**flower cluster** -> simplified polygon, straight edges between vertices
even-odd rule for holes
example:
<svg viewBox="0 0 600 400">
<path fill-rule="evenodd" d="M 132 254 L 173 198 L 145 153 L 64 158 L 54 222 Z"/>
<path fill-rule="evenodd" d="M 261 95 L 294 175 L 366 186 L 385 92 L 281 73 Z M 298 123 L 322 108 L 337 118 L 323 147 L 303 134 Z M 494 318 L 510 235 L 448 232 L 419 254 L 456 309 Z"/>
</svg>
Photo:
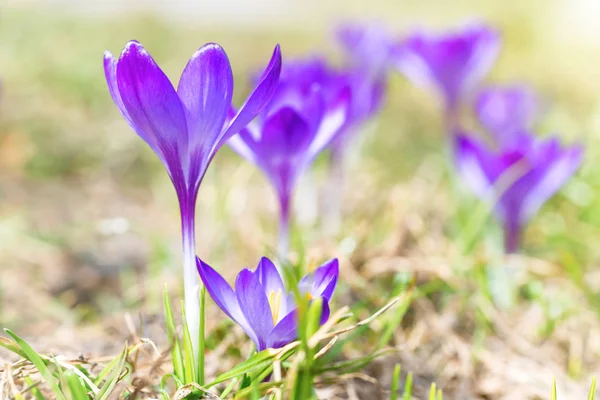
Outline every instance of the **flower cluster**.
<svg viewBox="0 0 600 400">
<path fill-rule="evenodd" d="M 542 109 L 535 93 L 525 85 L 479 87 L 491 68 L 500 51 L 500 36 L 497 31 L 481 23 L 472 23 L 461 29 L 441 34 L 416 33 L 404 41 L 397 50 L 396 67 L 416 84 L 435 88 L 442 98 L 445 108 L 446 128 L 450 136 L 457 170 L 475 194 L 494 205 L 494 213 L 501 223 L 505 232 L 505 252 L 514 252 L 519 249 L 521 230 L 550 196 L 556 193 L 575 172 L 581 163 L 583 151 L 578 145 L 562 149 L 557 138 L 543 139 L 535 135 L 533 130 Z M 461 109 L 470 104 L 477 119 L 490 136 L 491 148 L 473 134 L 468 134 L 461 126 Z"/>
<path fill-rule="evenodd" d="M 232 106 L 233 76 L 227 55 L 218 44 L 207 44 L 194 53 L 185 68 L 176 89 L 142 45 L 134 41 L 128 43 L 117 60 L 109 51 L 104 55 L 104 68 L 110 94 L 128 124 L 153 150 L 164 165 L 173 183 L 180 205 L 184 260 L 185 306 L 191 338 L 199 338 L 198 273 L 208 292 L 220 308 L 244 330 L 259 350 L 281 347 L 297 338 L 297 305 L 285 287 L 280 273 L 270 259 L 262 258 L 255 271 L 244 269 L 238 275 L 234 289 L 211 267 L 196 257 L 194 244 L 195 204 L 199 188 L 210 162 L 224 143 L 262 170 L 274 188 L 280 204 L 280 256 L 287 255 L 291 203 L 295 184 L 317 155 L 329 147 L 333 162 L 340 159 L 354 133 L 383 106 L 389 71 L 395 67 L 416 84 L 436 89 L 442 101 L 457 170 L 476 195 L 494 204 L 494 212 L 505 230 L 505 247 L 507 252 L 517 251 L 523 227 L 549 198 L 575 173 L 581 163 L 583 150 L 580 146 L 562 147 L 556 138 L 541 138 L 533 134 L 541 109 L 537 95 L 524 85 L 479 87 L 500 52 L 500 34 L 483 23 L 472 23 L 460 29 L 444 33 L 415 32 L 403 40 L 397 40 L 380 25 L 342 25 L 336 37 L 344 50 L 346 65 L 334 68 L 323 57 L 314 56 L 288 61 L 282 66 L 280 50 L 277 45 L 265 70 L 255 81 L 255 88 L 238 111 Z M 302 296 L 322 299 L 322 323 L 329 317 L 329 304 L 338 279 L 338 262 L 334 258 L 300 281 L 298 289 Z M 461 117 L 466 107 L 473 112 L 490 139 L 482 140 L 462 129 Z"/>
</svg>

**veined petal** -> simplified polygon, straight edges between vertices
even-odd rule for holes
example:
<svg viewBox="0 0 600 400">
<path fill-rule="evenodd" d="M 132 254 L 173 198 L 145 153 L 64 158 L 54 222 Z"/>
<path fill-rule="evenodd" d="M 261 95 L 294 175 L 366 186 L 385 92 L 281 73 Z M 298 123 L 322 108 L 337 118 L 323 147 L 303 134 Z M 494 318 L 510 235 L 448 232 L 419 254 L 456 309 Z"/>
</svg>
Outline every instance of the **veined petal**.
<svg viewBox="0 0 600 400">
<path fill-rule="evenodd" d="M 238 298 L 233 290 L 225 280 L 215 270 L 198 258 L 196 258 L 198 272 L 209 294 L 218 306 L 233 320 L 240 325 L 245 332 L 251 339 L 254 343 L 258 343 L 258 339 L 257 335 L 249 323 L 238 302 Z"/>
<path fill-rule="evenodd" d="M 239 274 L 236 280 L 236 293 L 240 307 L 250 324 L 257 337 L 256 345 L 259 352 L 266 348 L 268 336 L 273 329 L 274 325 L 269 303 L 262 286 L 257 275 L 253 274 L 250 270 L 244 269 Z"/>
<path fill-rule="evenodd" d="M 136 127 L 136 131 L 149 143 L 166 165 L 173 179 L 181 179 L 173 175 L 178 173 L 177 168 L 186 163 L 184 151 L 187 140 L 187 127 L 184 110 L 178 96 L 169 80 L 150 55 L 138 42 L 132 41 L 126 45 L 119 59 L 116 69 L 116 79 L 123 106 L 127 111 L 132 125 Z"/>
<path fill-rule="evenodd" d="M 329 301 L 330 301 L 336 286 L 339 274 L 339 264 L 338 259 L 332 259 L 322 265 L 318 268 L 313 273 L 306 276 L 300 281 L 299 286 L 308 291 L 314 298 L 318 297 L 322 297 Z"/>
<path fill-rule="evenodd" d="M 282 279 L 277 269 L 271 260 L 265 257 L 262 257 L 254 273 L 257 275 L 260 282 L 264 289 L 266 295 L 268 296 L 272 292 L 276 293 L 280 292 L 282 297 L 282 301 L 285 302 L 285 298 L 286 290 Z"/>
<path fill-rule="evenodd" d="M 209 43 L 197 50 L 191 58 L 183 71 L 178 87 L 177 92 L 185 109 L 187 125 L 189 134 L 190 148 L 201 152 L 204 157 L 209 158 L 209 152 L 219 140 L 231 102 L 233 91 L 233 75 L 228 58 L 222 47 L 217 44 Z"/>
<path fill-rule="evenodd" d="M 213 151 L 226 141 L 233 135 L 242 129 L 260 113 L 270 100 L 277 86 L 281 69 L 281 54 L 279 45 L 277 45 L 274 50 L 272 57 L 258 84 L 238 112 L 222 135 L 218 144 L 213 149 Z"/>
<path fill-rule="evenodd" d="M 138 132 L 131 119 L 127 110 L 124 105 L 119 91 L 116 74 L 117 64 L 117 60 L 110 51 L 105 51 L 104 56 L 104 67 L 105 75 L 111 97 L 117 106 L 122 115 L 133 129 L 147 142 L 149 141 L 144 136 L 144 132 Z"/>
</svg>

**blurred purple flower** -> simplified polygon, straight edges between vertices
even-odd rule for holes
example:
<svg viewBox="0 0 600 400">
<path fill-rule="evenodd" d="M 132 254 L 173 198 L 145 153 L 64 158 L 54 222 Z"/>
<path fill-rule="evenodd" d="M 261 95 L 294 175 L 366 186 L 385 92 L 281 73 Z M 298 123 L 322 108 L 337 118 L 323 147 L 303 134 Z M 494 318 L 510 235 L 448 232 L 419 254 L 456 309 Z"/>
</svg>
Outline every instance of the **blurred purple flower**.
<svg viewBox="0 0 600 400">
<path fill-rule="evenodd" d="M 453 117 L 452 113 L 456 113 L 461 104 L 474 90 L 491 68 L 499 52 L 500 44 L 500 37 L 497 31 L 488 26 L 481 23 L 474 23 L 456 31 L 446 32 L 441 34 L 418 32 L 409 37 L 398 47 L 395 57 L 395 63 L 398 69 L 417 85 L 435 88 L 443 97 L 449 117 Z"/>
<path fill-rule="evenodd" d="M 462 134 L 458 135 L 456 141 L 456 160 L 459 172 L 477 196 L 494 204 L 494 212 L 503 225 L 505 236 L 505 249 L 508 253 L 518 251 L 522 228 L 537 212 L 546 201 L 555 194 L 578 169 L 582 161 L 583 149 L 577 145 L 562 149 L 559 140 L 555 138 L 541 139 L 525 132 L 514 134 L 517 140 L 494 152 L 481 142 Z"/>
<path fill-rule="evenodd" d="M 285 289 L 282 278 L 274 264 L 264 256 L 260 261 L 255 271 L 244 269 L 238 274 L 235 284 L 235 290 L 213 269 L 198 258 L 197 263 L 198 271 L 205 285 L 208 292 L 215 302 L 225 313 L 241 327 L 254 343 L 259 352 L 268 348 L 280 348 L 297 339 L 298 320 L 294 296 Z M 329 316 L 329 304 L 337 283 L 339 272 L 338 260 L 334 259 L 327 262 L 299 282 L 298 289 L 301 296 L 307 296 L 309 300 L 316 298 L 322 298 L 323 304 L 321 323 L 325 323 Z"/>
<path fill-rule="evenodd" d="M 191 338 L 198 338 L 199 315 L 198 296 L 198 280 L 195 272 L 194 227 L 196 197 L 202 179 L 213 157 L 225 141 L 245 127 L 262 109 L 272 96 L 277 84 L 281 66 L 281 58 L 279 46 L 275 48 L 272 58 L 260 81 L 238 113 L 226 122 L 231 105 L 233 89 L 233 78 L 230 63 L 224 50 L 217 44 L 206 44 L 193 55 L 185 67 L 176 91 L 164 73 L 140 43 L 133 41 L 127 43 L 118 60 L 109 52 L 105 52 L 104 59 L 105 75 L 112 98 L 126 120 L 132 128 L 154 151 L 167 169 L 176 191 L 181 211 L 184 263 L 185 304 Z"/>
<path fill-rule="evenodd" d="M 290 63 L 284 66 L 276 93 L 258 118 L 230 139 L 228 143 L 239 154 L 262 169 L 273 185 L 277 193 L 281 210 L 279 248 L 281 256 L 285 257 L 287 250 L 291 200 L 293 188 L 298 178 L 318 153 L 324 149 L 342 130 L 350 115 L 350 90 L 343 79 L 324 78 L 329 72 L 323 69 L 320 61 L 316 59 L 310 62 L 300 64 Z"/>
<path fill-rule="evenodd" d="M 477 97 L 475 103 L 475 112 L 481 125 L 492 135 L 497 143 L 505 143 L 514 139 L 514 135 L 526 129 L 531 129 L 539 112 L 539 103 L 536 95 L 530 87 L 523 85 L 515 85 L 511 86 L 506 86 L 488 87 L 482 90 Z"/>
<path fill-rule="evenodd" d="M 343 48 L 349 65 L 362 72 L 363 77 L 375 80 L 379 79 L 386 74 L 390 66 L 390 62 L 396 50 L 397 42 L 390 32 L 389 33 L 381 23 L 372 23 L 368 24 L 360 23 L 347 23 L 339 26 L 335 33 L 336 38 Z"/>
</svg>

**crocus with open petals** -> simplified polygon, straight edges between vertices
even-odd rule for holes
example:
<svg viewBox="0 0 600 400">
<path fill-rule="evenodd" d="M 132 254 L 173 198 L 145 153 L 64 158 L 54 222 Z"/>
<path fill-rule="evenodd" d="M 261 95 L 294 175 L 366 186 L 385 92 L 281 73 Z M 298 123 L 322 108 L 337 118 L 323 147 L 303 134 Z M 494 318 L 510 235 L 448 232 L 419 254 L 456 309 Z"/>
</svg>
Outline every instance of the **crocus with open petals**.
<svg viewBox="0 0 600 400">
<path fill-rule="evenodd" d="M 398 47 L 395 59 L 395 66 L 417 85 L 433 88 L 442 96 L 446 109 L 448 129 L 452 128 L 456 122 L 458 109 L 461 105 L 474 91 L 491 68 L 499 52 L 500 44 L 500 38 L 498 32 L 486 25 L 479 23 L 473 23 L 461 29 L 442 33 L 417 32 L 410 36 Z"/>
<path fill-rule="evenodd" d="M 350 89 L 344 85 L 336 83 L 331 87 L 323 84 L 307 82 L 304 68 L 298 69 L 292 64 L 284 66 L 281 80 L 274 96 L 268 105 L 259 117 L 227 142 L 239 154 L 259 167 L 270 180 L 278 196 L 280 212 L 279 255 L 283 257 L 287 256 L 289 230 L 291 199 L 294 186 L 301 173 L 309 166 L 314 157 L 328 145 L 342 129 L 349 115 Z"/>
<path fill-rule="evenodd" d="M 505 250 L 508 254 L 519 250 L 521 232 L 525 225 L 537 212 L 545 202 L 557 192 L 578 169 L 582 160 L 582 149 L 579 145 L 563 148 L 557 138 L 538 138 L 527 132 L 515 133 L 516 140 L 496 150 L 492 150 L 478 140 L 462 134 L 456 136 L 456 161 L 460 174 L 477 196 L 494 204 L 494 213 L 503 225 L 505 236 Z"/>
<path fill-rule="evenodd" d="M 270 348 L 280 348 L 297 339 L 298 317 L 294 296 L 286 290 L 282 278 L 274 264 L 267 258 L 263 257 L 254 271 L 245 268 L 238 274 L 235 284 L 235 290 L 213 268 L 197 258 L 198 271 L 205 285 L 208 292 L 215 302 L 225 313 L 241 327 L 254 343 L 258 352 Z M 337 283 L 339 272 L 338 259 L 333 259 L 322 265 L 312 273 L 306 276 L 299 282 L 298 289 L 301 296 L 306 296 L 310 299 L 321 298 L 323 306 L 321 316 L 321 324 L 329 318 L 329 304 Z"/>
<path fill-rule="evenodd" d="M 125 46 L 118 60 L 109 51 L 104 54 L 104 69 L 110 93 L 115 103 L 130 126 L 152 149 L 164 165 L 174 185 L 178 198 L 181 212 L 184 264 L 185 307 L 191 337 L 196 341 L 199 333 L 199 307 L 198 294 L 199 286 L 195 268 L 194 222 L 196 197 L 202 179 L 212 159 L 225 141 L 245 127 L 262 109 L 270 99 L 277 85 L 281 66 L 280 50 L 277 45 L 270 61 L 259 82 L 237 114 L 227 119 L 231 105 L 233 89 L 233 77 L 231 67 L 225 51 L 217 44 L 207 44 L 194 53 L 184 69 L 176 89 L 143 46 L 134 40 Z M 197 358 L 198 346 L 194 341 L 194 351 Z"/>
<path fill-rule="evenodd" d="M 510 86 L 493 86 L 484 88 L 477 96 L 474 107 L 476 115 L 480 123 L 487 132 L 491 134 L 497 144 L 515 140 L 514 136 L 521 132 L 532 128 L 535 121 L 539 114 L 539 102 L 536 95 L 530 87 L 523 85 L 512 85 Z"/>
</svg>

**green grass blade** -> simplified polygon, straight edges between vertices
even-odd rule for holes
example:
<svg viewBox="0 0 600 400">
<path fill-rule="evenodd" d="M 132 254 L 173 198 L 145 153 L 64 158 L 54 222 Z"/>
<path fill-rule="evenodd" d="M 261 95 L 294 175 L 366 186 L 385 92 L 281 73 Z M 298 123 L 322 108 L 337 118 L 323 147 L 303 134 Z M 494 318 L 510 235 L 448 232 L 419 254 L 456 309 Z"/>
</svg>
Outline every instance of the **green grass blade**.
<svg viewBox="0 0 600 400">
<path fill-rule="evenodd" d="M 588 397 L 588 400 L 593 400 L 595 399 L 596 383 L 596 377 L 593 377 Z"/>
<path fill-rule="evenodd" d="M 391 386 L 390 400 L 397 400 L 398 398 L 399 384 L 401 376 L 401 366 L 400 364 L 396 364 L 394 368 Z"/>
<path fill-rule="evenodd" d="M 23 358 L 27 358 L 27 357 L 20 347 L 19 347 L 17 343 L 7 338 L 1 337 L 0 338 L 0 346 L 1 346 Z"/>
<path fill-rule="evenodd" d="M 110 397 L 111 393 L 114 389 L 119 380 L 125 366 L 126 361 L 128 353 L 128 348 L 127 344 L 125 344 L 123 352 L 118 356 L 118 360 L 115 366 L 112 370 L 104 385 L 101 387 L 99 392 L 96 397 L 96 400 L 106 400 Z"/>
<path fill-rule="evenodd" d="M 90 397 L 88 394 L 87 388 L 85 386 L 78 375 L 71 371 L 65 371 L 64 376 L 72 398 L 78 400 L 89 399 Z"/>
<path fill-rule="evenodd" d="M 48 384 L 58 400 L 67 400 L 59 387 L 57 380 L 50 371 L 42 359 L 33 349 L 29 344 L 9 329 L 5 329 L 5 332 L 13 338 L 25 355 L 25 358 L 31 362 L 37 369 Z"/>
<path fill-rule="evenodd" d="M 411 400 L 412 396 L 413 377 L 412 373 L 408 373 L 405 383 L 405 387 L 403 395 L 403 400 Z"/>
<path fill-rule="evenodd" d="M 187 384 L 195 383 L 197 377 L 195 361 L 194 357 L 193 346 L 187 323 L 187 319 L 183 302 L 182 303 L 182 310 L 183 332 L 183 349 L 184 371 L 184 382 L 187 386 Z"/>
<path fill-rule="evenodd" d="M 433 381 L 430 387 L 429 400 L 436 400 L 436 392 L 437 394 L 436 383 L 434 382 Z"/>
<path fill-rule="evenodd" d="M 443 400 L 443 393 L 441 389 L 438 389 L 437 396 L 437 400 Z"/>
<path fill-rule="evenodd" d="M 213 381 L 204 386 L 207 388 L 251 372 L 271 366 L 276 353 L 268 349 L 254 355 L 247 360 L 228 371 L 220 375 Z M 287 357 L 289 357 L 290 353 Z"/>
<path fill-rule="evenodd" d="M 557 400 L 557 393 L 556 380 L 554 377 L 553 381 L 551 393 L 551 395 L 550 399 L 553 400 Z"/>
<path fill-rule="evenodd" d="M 204 364 L 205 362 L 205 315 L 206 293 L 205 285 L 201 285 L 199 300 L 200 302 L 200 316 L 199 327 L 198 350 L 197 377 L 197 382 L 200 386 L 204 386 L 205 372 Z"/>
<path fill-rule="evenodd" d="M 171 346 L 171 355 L 174 372 L 180 381 L 184 381 L 184 375 L 183 356 L 181 350 L 181 345 L 177 334 L 175 321 L 171 305 L 166 286 L 165 285 L 163 299 L 165 315 L 166 329 L 169 343 Z"/>
<path fill-rule="evenodd" d="M 28 390 L 33 395 L 36 400 L 45 400 L 45 398 L 39 389 L 36 384 L 30 376 L 25 376 L 24 379 L 25 383 L 27 384 Z"/>
</svg>

